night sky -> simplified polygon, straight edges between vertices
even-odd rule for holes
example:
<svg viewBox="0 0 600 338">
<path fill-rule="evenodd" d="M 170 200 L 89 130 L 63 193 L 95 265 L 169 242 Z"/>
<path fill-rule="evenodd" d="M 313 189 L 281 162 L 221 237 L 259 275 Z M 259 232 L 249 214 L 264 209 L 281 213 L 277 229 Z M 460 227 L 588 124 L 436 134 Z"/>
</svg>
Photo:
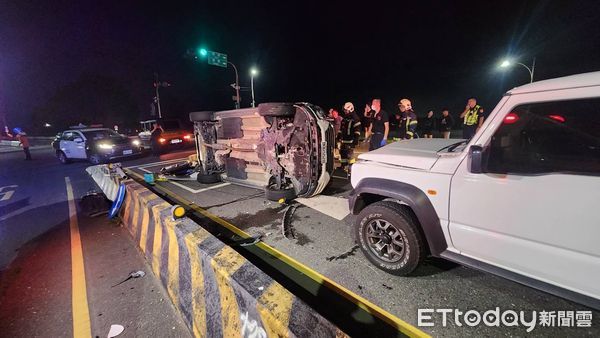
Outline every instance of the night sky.
<svg viewBox="0 0 600 338">
<path fill-rule="evenodd" d="M 261 70 L 255 81 L 257 101 L 309 101 L 325 108 L 340 107 L 346 101 L 353 101 L 360 110 L 372 97 L 382 97 L 385 110 L 394 111 L 399 98 L 408 97 L 419 116 L 431 108 L 437 113 L 446 105 L 457 115 L 469 97 L 474 96 L 490 111 L 505 90 L 529 82 L 529 73 L 519 66 L 502 73 L 495 68 L 503 56 L 510 55 L 527 64 L 536 56 L 535 78 L 539 80 L 585 72 L 600 70 L 600 4 L 596 1 L 457 1 L 365 2 L 361 5 L 348 5 L 349 1 L 306 2 L 198 1 L 188 4 L 178 1 L 158 2 L 120 2 L 3 1 L 0 5 L 0 112 L 4 112 L 10 125 L 28 125 L 33 110 L 43 105 L 62 87 L 74 82 L 84 74 L 101 74 L 116 79 L 129 91 L 138 109 L 131 114 L 147 114 L 154 94 L 152 84 L 154 71 L 174 85 L 162 91 L 161 98 L 167 116 L 185 116 L 189 111 L 233 108 L 233 91 L 228 85 L 234 81 L 234 70 L 216 67 L 184 57 L 186 50 L 201 46 L 226 54 L 239 67 L 241 86 L 249 86 L 251 65 Z M 250 105 L 250 92 L 242 92 L 242 107 Z"/>
</svg>

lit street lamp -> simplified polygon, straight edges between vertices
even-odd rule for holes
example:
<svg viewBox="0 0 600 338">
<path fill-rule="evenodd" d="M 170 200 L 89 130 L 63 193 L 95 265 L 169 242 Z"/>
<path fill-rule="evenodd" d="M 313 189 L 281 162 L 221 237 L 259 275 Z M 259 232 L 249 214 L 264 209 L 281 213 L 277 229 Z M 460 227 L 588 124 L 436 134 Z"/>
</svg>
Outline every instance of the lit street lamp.
<svg viewBox="0 0 600 338">
<path fill-rule="evenodd" d="M 531 68 L 524 64 L 519 62 L 515 62 L 515 64 L 521 65 L 527 69 L 530 75 L 530 83 L 534 82 L 533 81 L 534 72 L 535 68 L 535 59 L 534 57 L 533 62 Z M 499 66 L 502 68 L 507 68 L 511 66 L 512 66 L 513 63 L 508 59 L 504 59 Z"/>
<path fill-rule="evenodd" d="M 255 101 L 254 86 L 253 81 L 254 83 L 254 76 L 258 74 L 258 70 L 256 68 L 252 68 L 250 71 L 251 75 L 251 87 L 252 103 L 251 107 L 255 107 Z"/>
</svg>

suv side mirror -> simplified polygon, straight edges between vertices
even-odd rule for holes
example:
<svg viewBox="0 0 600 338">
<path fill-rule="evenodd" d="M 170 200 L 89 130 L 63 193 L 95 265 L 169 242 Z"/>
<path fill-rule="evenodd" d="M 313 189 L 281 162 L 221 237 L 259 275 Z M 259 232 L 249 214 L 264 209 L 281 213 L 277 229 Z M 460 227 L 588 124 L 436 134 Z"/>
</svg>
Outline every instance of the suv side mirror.
<svg viewBox="0 0 600 338">
<path fill-rule="evenodd" d="M 78 143 L 82 143 L 83 141 L 83 139 L 79 137 L 76 137 L 74 140 L 74 142 Z"/>
<path fill-rule="evenodd" d="M 478 174 L 482 173 L 483 151 L 483 147 L 479 145 L 472 145 L 469 149 L 468 156 L 469 154 L 468 163 L 468 169 L 470 173 Z"/>
</svg>

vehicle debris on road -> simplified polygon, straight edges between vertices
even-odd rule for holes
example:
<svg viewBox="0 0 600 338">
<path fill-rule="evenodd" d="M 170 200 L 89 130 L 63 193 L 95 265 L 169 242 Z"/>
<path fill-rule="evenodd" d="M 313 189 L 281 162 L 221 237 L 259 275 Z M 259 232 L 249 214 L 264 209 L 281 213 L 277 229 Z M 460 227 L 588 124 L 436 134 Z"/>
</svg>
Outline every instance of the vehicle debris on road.
<svg viewBox="0 0 600 338">
<path fill-rule="evenodd" d="M 139 271 L 135 271 L 130 273 L 128 277 L 122 281 L 112 286 L 113 287 L 117 286 L 131 279 L 144 277 L 145 276 L 145 272 L 140 270 Z"/>
</svg>

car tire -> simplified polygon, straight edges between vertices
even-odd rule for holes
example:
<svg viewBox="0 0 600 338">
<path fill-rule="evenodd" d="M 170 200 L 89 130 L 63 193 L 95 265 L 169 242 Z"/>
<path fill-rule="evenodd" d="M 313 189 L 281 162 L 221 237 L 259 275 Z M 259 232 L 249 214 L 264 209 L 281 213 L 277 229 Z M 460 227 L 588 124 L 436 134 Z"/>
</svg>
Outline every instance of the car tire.
<svg viewBox="0 0 600 338">
<path fill-rule="evenodd" d="M 221 181 L 221 175 L 218 173 L 214 173 L 210 174 L 198 174 L 197 177 L 197 182 L 204 184 L 208 184 L 217 183 Z"/>
<path fill-rule="evenodd" d="M 370 205 L 361 211 L 355 222 L 355 237 L 363 253 L 371 263 L 380 269 L 393 275 L 404 276 L 413 272 L 420 264 L 426 256 L 426 245 L 418 227 L 418 222 L 407 207 L 391 201 L 382 201 Z"/>
<path fill-rule="evenodd" d="M 293 103 L 262 103 L 258 105 L 258 112 L 260 116 L 280 116 L 289 117 L 294 116 L 296 112 L 296 108 L 295 108 Z"/>
<path fill-rule="evenodd" d="M 91 164 L 96 165 L 102 164 L 104 162 L 100 156 L 96 154 L 91 154 L 89 155 L 88 156 L 88 160 Z"/>
<path fill-rule="evenodd" d="M 67 164 L 70 163 L 70 160 L 63 151 L 58 151 L 57 153 L 57 157 L 59 161 L 63 164 Z"/>
<path fill-rule="evenodd" d="M 295 199 L 297 196 L 294 188 L 279 189 L 275 189 L 269 186 L 268 186 L 266 187 L 265 188 L 265 197 L 267 200 L 274 201 L 279 201 L 282 199 L 286 200 L 286 201 Z"/>
<path fill-rule="evenodd" d="M 189 114 L 189 118 L 191 122 L 213 121 L 214 121 L 214 112 L 212 111 L 199 111 L 197 112 L 192 112 Z"/>
</svg>

